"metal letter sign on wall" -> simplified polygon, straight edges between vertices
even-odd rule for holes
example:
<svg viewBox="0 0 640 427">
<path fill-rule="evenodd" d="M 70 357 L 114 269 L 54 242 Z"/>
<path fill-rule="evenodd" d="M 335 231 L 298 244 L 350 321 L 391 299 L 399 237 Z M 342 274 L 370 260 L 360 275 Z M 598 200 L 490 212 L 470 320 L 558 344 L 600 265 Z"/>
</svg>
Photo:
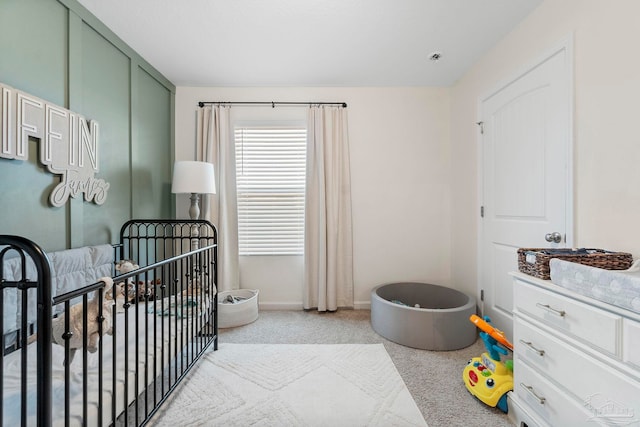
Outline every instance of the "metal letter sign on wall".
<svg viewBox="0 0 640 427">
<path fill-rule="evenodd" d="M 40 161 L 51 173 L 61 175 L 61 181 L 52 191 L 49 198 L 51 204 L 56 207 L 64 205 L 70 196 L 75 198 L 84 193 L 84 199 L 100 205 L 105 202 L 110 184 L 93 176 L 98 170 L 98 123 L 92 120 L 88 121 L 80 115 L 0 83 L 1 96 L 0 101 L 0 158 L 23 160 L 28 160 L 28 141 L 30 136 L 40 140 Z"/>
</svg>

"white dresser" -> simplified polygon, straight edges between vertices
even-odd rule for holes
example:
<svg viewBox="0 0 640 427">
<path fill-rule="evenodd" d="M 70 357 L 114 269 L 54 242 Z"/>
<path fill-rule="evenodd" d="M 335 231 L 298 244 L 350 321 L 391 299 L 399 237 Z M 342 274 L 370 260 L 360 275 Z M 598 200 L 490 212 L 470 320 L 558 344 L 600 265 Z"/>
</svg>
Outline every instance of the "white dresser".
<svg viewBox="0 0 640 427">
<path fill-rule="evenodd" d="M 514 390 L 509 396 L 509 416 L 516 426 L 551 426 L 555 427 L 609 425 L 640 426 L 640 315 L 581 295 L 544 280 L 520 273 L 512 273 L 514 280 Z"/>
</svg>

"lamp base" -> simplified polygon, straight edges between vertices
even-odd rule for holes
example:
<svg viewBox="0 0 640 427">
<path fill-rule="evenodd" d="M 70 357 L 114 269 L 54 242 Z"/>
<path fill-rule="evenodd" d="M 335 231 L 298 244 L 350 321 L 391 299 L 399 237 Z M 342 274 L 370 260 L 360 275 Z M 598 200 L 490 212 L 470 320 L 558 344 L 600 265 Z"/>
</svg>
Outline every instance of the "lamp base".
<svg viewBox="0 0 640 427">
<path fill-rule="evenodd" d="M 199 205 L 200 195 L 197 193 L 191 193 L 190 199 L 191 203 L 190 205 L 189 212 L 190 217 L 192 220 L 199 219 L 200 213 L 200 209 Z"/>
<path fill-rule="evenodd" d="M 191 220 L 195 220 L 199 219 L 200 213 L 200 209 L 199 205 L 200 195 L 197 193 L 191 193 L 190 199 L 191 203 L 189 213 Z M 191 249 L 194 250 L 199 248 L 199 230 L 197 224 L 191 224 Z"/>
</svg>

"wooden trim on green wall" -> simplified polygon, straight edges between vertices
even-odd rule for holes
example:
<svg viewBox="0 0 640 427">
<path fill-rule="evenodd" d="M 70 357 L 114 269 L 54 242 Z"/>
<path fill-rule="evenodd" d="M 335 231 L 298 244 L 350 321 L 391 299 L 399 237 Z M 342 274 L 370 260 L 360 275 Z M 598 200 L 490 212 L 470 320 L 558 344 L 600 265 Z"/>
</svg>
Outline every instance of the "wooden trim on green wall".
<svg viewBox="0 0 640 427">
<path fill-rule="evenodd" d="M 100 122 L 102 132 L 100 142 L 100 172 L 111 185 L 109 198 L 103 206 L 97 206 L 78 198 L 70 198 L 65 205 L 57 208 L 50 205 L 43 192 L 57 183 L 57 178 L 51 177 L 37 160 L 38 141 L 31 141 L 29 162 L 16 162 L 0 159 L 0 176 L 7 182 L 16 183 L 15 190 L 3 193 L 3 205 L 0 209 L 3 222 L 0 232 L 20 234 L 37 242 L 47 251 L 116 241 L 121 223 L 137 215 L 162 218 L 175 214 L 174 195 L 170 193 L 171 173 L 174 157 L 175 86 L 144 60 L 76 0 L 38 0 L 0 1 L 0 15 L 4 24 L 0 29 L 0 45 L 4 59 L 0 66 L 7 84 Z M 35 30 L 7 44 L 8 37 L 19 27 L 11 13 L 19 17 L 31 16 Z M 29 192 L 28 208 L 20 209 L 20 200 Z"/>
<path fill-rule="evenodd" d="M 137 63 L 142 68 L 164 86 L 173 94 L 175 94 L 175 85 L 171 82 L 136 52 L 111 30 L 76 0 L 57 0 L 77 15 L 88 25 L 101 35 L 126 55 Z"/>
<path fill-rule="evenodd" d="M 173 171 L 173 166 L 175 162 L 175 120 L 170 120 L 170 144 L 174 149 L 171 150 L 170 159 L 170 171 Z M 171 200 L 171 218 L 176 218 L 176 195 L 172 193 L 170 194 Z M 170 92 L 170 111 L 172 111 L 175 118 L 175 92 Z M 171 181 L 173 176 L 170 176 Z"/>
<path fill-rule="evenodd" d="M 67 72 L 67 108 L 73 111 L 83 111 L 83 86 L 82 63 L 82 34 L 83 22 L 81 18 L 70 10 L 68 12 L 68 29 L 67 33 L 68 39 Z M 66 206 L 67 212 L 67 223 L 68 227 L 67 242 L 67 247 L 78 247 L 83 245 L 84 241 L 83 210 L 83 199 L 70 198 Z"/>
<path fill-rule="evenodd" d="M 139 63 L 135 60 L 131 58 L 130 65 L 130 124 L 129 135 L 130 139 L 129 146 L 129 170 L 133 171 L 134 149 L 134 141 L 139 141 L 139 134 L 138 127 L 133 125 L 138 122 L 138 108 L 140 104 L 139 95 L 139 91 L 137 89 L 139 85 L 138 73 Z M 135 193 L 133 178 L 130 181 L 130 209 L 129 214 L 133 219 L 135 216 L 135 212 L 134 191 Z"/>
</svg>

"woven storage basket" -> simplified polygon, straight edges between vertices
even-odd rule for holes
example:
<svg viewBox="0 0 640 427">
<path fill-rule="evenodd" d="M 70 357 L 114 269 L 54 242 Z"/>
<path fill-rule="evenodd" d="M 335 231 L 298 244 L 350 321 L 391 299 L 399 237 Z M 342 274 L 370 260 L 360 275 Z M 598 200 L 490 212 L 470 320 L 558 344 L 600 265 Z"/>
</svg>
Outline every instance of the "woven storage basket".
<svg viewBox="0 0 640 427">
<path fill-rule="evenodd" d="M 608 270 L 624 270 L 629 268 L 633 262 L 633 258 L 630 253 L 618 252 L 613 252 L 600 249 L 561 249 L 539 248 L 520 248 L 518 251 L 518 268 L 522 272 L 544 280 L 550 279 L 550 268 L 549 263 L 550 259 L 555 258 Z"/>
</svg>

